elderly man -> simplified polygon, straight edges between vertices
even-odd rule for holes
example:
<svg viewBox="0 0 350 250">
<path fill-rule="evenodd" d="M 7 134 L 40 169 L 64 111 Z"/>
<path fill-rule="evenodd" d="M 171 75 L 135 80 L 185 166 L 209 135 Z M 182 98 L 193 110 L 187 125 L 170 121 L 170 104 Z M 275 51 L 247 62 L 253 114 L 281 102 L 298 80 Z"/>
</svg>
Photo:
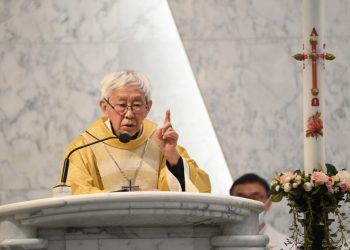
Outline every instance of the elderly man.
<svg viewBox="0 0 350 250">
<path fill-rule="evenodd" d="M 72 142 L 65 153 L 65 158 L 73 149 L 104 138 L 116 136 L 115 138 L 80 149 L 70 156 L 70 166 L 66 183 L 71 186 L 73 194 L 79 194 L 130 190 L 128 191 L 147 190 L 174 191 L 205 192 L 210 192 L 211 188 L 208 175 L 198 167 L 195 161 L 191 159 L 185 149 L 177 144 L 179 136 L 172 126 L 171 122 L 170 111 L 166 111 L 164 122 L 160 128 L 154 123 L 146 119 L 152 105 L 150 83 L 146 76 L 139 72 L 131 71 L 116 71 L 106 76 L 101 83 L 101 99 L 99 103 L 104 115 L 89 127 Z"/>
<path fill-rule="evenodd" d="M 259 224 L 260 234 L 264 234 L 268 236 L 269 240 L 268 249 L 276 250 L 285 249 L 296 249 L 290 246 L 286 246 L 285 243 L 288 237 L 285 235 L 279 232 L 268 223 L 264 219 L 265 215 L 271 206 L 271 201 L 269 198 L 270 187 L 266 180 L 253 173 L 249 173 L 242 176 L 235 180 L 233 184 L 230 189 L 230 196 L 236 196 L 256 200 L 265 203 L 265 211 L 259 215 Z"/>
</svg>

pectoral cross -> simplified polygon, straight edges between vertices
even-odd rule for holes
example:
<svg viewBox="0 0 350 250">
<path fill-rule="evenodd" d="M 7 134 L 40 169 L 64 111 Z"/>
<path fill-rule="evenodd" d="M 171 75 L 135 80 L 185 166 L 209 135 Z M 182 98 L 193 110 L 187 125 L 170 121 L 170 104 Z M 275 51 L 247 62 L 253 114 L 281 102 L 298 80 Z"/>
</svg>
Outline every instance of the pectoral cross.
<svg viewBox="0 0 350 250">
<path fill-rule="evenodd" d="M 129 191 L 127 192 L 136 191 L 140 190 L 139 186 L 138 185 L 134 185 L 132 180 L 129 179 L 128 181 L 128 185 L 126 186 L 122 186 L 122 190 Z"/>
</svg>

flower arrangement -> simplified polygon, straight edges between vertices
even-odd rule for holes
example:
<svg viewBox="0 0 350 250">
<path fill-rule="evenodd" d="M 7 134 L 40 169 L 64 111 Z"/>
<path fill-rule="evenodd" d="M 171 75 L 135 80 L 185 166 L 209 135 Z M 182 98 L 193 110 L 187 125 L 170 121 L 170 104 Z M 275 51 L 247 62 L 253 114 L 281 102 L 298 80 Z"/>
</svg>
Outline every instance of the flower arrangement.
<svg viewBox="0 0 350 250">
<path fill-rule="evenodd" d="M 345 170 L 337 171 L 335 167 L 330 164 L 326 164 L 327 172 L 315 170 L 309 174 L 299 170 L 293 172 L 289 171 L 285 173 L 280 173 L 276 175 L 272 183 L 271 192 L 273 202 L 278 202 L 285 198 L 287 199 L 290 209 L 289 213 L 293 214 L 293 222 L 290 228 L 292 234 L 287 243 L 299 246 L 303 240 L 304 249 L 311 249 L 314 241 L 318 240 L 315 236 L 315 225 L 321 226 L 322 230 L 318 232 L 322 234 L 321 241 L 322 249 L 339 249 L 339 245 L 347 246 L 346 235 L 347 230 L 344 224 L 346 218 L 345 213 L 340 211 L 341 206 L 340 202 L 350 202 L 350 173 Z M 329 227 L 332 222 L 328 217 L 329 214 L 333 214 L 338 223 L 337 231 L 331 232 Z M 299 226 L 301 224 L 304 228 L 304 233 L 302 233 Z"/>
</svg>

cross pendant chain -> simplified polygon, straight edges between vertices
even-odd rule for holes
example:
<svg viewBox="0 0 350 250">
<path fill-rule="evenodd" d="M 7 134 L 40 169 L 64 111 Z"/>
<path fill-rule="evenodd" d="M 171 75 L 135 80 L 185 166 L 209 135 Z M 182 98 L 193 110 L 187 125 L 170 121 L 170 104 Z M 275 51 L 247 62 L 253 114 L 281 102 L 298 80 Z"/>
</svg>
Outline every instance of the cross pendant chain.
<svg viewBox="0 0 350 250">
<path fill-rule="evenodd" d="M 143 159 L 144 156 L 148 145 L 149 140 L 147 140 L 144 147 L 143 148 L 140 158 L 140 161 L 136 170 L 135 171 L 133 179 L 129 178 L 128 177 L 121 167 L 119 165 L 116 160 L 112 155 L 105 144 L 104 145 L 105 149 L 119 171 L 123 177 L 128 183 L 128 185 L 121 186 L 121 189 L 124 191 L 136 191 L 141 190 L 139 186 L 134 184 L 139 171 L 142 165 Z"/>
<path fill-rule="evenodd" d="M 140 190 L 139 186 L 137 185 L 133 185 L 135 184 L 131 181 L 133 180 L 128 180 L 128 186 L 122 186 L 122 190 L 129 191 L 129 192 L 133 191 L 137 191 Z"/>
</svg>

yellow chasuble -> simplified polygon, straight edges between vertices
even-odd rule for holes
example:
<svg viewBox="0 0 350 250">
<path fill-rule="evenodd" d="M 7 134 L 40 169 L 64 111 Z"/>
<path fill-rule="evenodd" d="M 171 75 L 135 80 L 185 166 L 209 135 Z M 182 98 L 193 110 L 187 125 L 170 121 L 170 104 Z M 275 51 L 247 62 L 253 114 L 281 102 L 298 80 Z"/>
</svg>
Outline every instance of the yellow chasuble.
<svg viewBox="0 0 350 250">
<path fill-rule="evenodd" d="M 70 163 L 68 173 L 67 184 L 71 186 L 73 194 L 81 194 L 101 192 L 108 192 L 121 190 L 123 186 L 129 186 L 129 179 L 133 185 L 137 185 L 142 190 L 181 191 L 181 186 L 176 177 L 170 172 L 166 166 L 166 160 L 157 144 L 155 136 L 155 132 L 157 128 L 156 124 L 148 120 L 144 120 L 141 134 L 136 139 L 124 144 L 117 139 L 112 139 L 83 148 L 73 153 L 70 157 Z M 185 149 L 177 145 L 177 149 L 183 160 L 184 164 L 185 186 L 185 191 L 190 192 L 210 192 L 211 188 L 208 175 L 202 170 L 197 165 L 188 155 Z M 108 137 L 113 136 L 107 116 L 102 116 L 83 133 L 72 142 L 66 151 L 65 158 L 71 150 L 79 146 Z"/>
</svg>

